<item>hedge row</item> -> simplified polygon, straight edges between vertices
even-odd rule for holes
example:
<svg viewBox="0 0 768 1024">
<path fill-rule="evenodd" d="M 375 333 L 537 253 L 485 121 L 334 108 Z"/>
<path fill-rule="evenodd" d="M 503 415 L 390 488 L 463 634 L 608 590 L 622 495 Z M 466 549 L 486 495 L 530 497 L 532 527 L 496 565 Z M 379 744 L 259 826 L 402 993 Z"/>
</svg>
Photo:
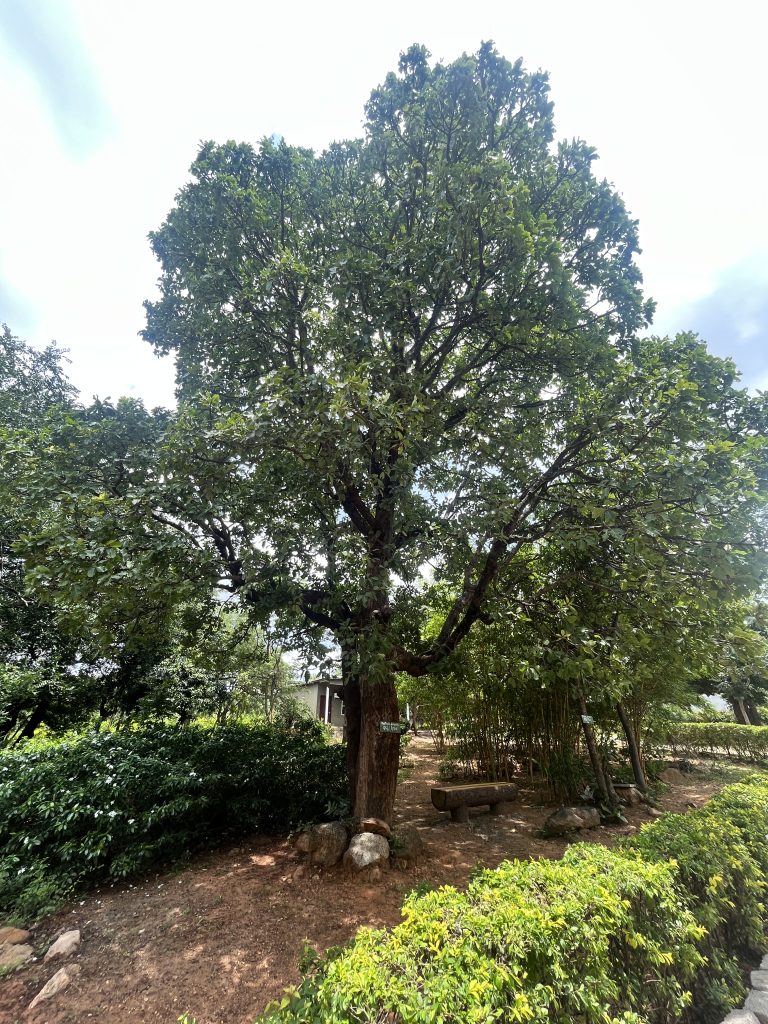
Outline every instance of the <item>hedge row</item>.
<svg viewBox="0 0 768 1024">
<path fill-rule="evenodd" d="M 676 754 L 685 754 L 694 756 L 709 755 L 724 755 L 733 759 L 759 762 L 768 760 L 768 726 L 754 726 L 731 723 L 715 722 L 717 723 L 676 723 L 668 733 L 668 742 Z"/>
<path fill-rule="evenodd" d="M 274 1024 L 477 1024 L 496 1021 L 556 1024 L 669 1024 L 687 1016 L 699 1022 L 715 1022 L 744 997 L 741 963 L 763 950 L 764 873 L 768 872 L 768 778 L 751 784 L 731 786 L 703 809 L 684 816 L 666 815 L 614 851 L 590 844 L 573 845 L 561 861 L 507 862 L 474 878 L 465 892 L 449 887 L 405 901 L 402 924 L 391 931 L 361 930 L 350 947 L 330 953 L 292 995 L 269 1008 L 260 1020 Z"/>
<path fill-rule="evenodd" d="M 219 729 L 196 727 L 181 729 L 157 727 L 137 732 L 90 734 L 60 745 L 0 755 L 0 915 L 28 920 L 46 912 L 81 887 L 99 881 L 120 879 L 186 856 L 195 849 L 234 834 L 266 830 L 284 832 L 301 822 L 316 820 L 337 809 L 344 798 L 345 777 L 343 748 L 328 746 L 319 728 L 308 722 L 296 730 L 237 724 Z"/>
</svg>

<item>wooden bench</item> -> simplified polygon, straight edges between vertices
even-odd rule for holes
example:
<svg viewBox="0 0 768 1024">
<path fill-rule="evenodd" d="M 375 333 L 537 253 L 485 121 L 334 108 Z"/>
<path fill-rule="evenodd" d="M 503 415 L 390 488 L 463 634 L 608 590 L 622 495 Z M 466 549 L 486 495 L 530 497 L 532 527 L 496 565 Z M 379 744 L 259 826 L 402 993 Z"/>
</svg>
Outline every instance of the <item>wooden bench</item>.
<svg viewBox="0 0 768 1024">
<path fill-rule="evenodd" d="M 437 810 L 450 812 L 453 821 L 464 822 L 469 821 L 469 807 L 490 805 L 490 814 L 510 813 L 510 803 L 517 798 L 517 785 L 509 782 L 489 782 L 435 787 L 431 788 L 431 800 Z"/>
</svg>

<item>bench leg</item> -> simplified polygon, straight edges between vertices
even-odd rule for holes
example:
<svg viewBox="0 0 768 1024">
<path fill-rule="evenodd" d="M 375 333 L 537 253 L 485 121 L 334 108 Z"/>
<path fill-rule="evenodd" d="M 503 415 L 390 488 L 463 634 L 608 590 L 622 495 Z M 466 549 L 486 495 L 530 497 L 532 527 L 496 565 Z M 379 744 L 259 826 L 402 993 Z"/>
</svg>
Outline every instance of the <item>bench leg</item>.
<svg viewBox="0 0 768 1024">
<path fill-rule="evenodd" d="M 490 805 L 490 815 L 502 815 L 512 813 L 514 806 L 510 801 L 501 801 L 494 804 Z"/>
<path fill-rule="evenodd" d="M 456 822 L 465 823 L 469 822 L 469 809 L 465 805 L 451 809 L 450 813 L 452 821 Z"/>
</svg>

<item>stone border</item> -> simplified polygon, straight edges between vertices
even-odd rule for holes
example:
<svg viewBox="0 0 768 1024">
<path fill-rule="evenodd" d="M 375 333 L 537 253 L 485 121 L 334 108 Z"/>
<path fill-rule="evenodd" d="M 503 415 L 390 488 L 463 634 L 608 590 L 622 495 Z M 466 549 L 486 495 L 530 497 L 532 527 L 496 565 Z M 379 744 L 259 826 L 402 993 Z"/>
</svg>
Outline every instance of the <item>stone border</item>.
<svg viewBox="0 0 768 1024">
<path fill-rule="evenodd" d="M 745 1001 L 743 1009 L 733 1010 L 724 1018 L 723 1024 L 768 1024 L 768 954 L 762 958 L 759 970 L 751 971 L 750 978 L 751 988 Z"/>
</svg>

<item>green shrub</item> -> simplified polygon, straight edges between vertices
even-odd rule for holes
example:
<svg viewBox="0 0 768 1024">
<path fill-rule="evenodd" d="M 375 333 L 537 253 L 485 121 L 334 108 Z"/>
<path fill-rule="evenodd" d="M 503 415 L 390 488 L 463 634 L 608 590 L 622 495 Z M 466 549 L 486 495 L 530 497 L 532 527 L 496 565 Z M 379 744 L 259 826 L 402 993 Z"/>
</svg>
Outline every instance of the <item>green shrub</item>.
<svg viewBox="0 0 768 1024">
<path fill-rule="evenodd" d="M 93 734 L 47 748 L 0 755 L 0 913 L 26 919 L 40 915 L 84 885 L 103 880 L 116 880 L 187 855 L 193 850 L 232 834 L 269 830 L 283 833 L 300 823 L 322 817 L 328 804 L 344 799 L 344 748 L 328 746 L 319 731 L 310 723 L 293 730 L 236 725 L 215 729 L 197 727 L 182 729 L 157 727 L 136 732 Z"/>
<path fill-rule="evenodd" d="M 667 815 L 622 845 L 625 851 L 637 853 L 644 861 L 675 862 L 676 882 L 684 903 L 706 932 L 698 946 L 708 962 L 708 970 L 701 973 L 694 983 L 693 992 L 698 1022 L 719 1021 L 729 1008 L 742 1000 L 745 994 L 741 960 L 761 950 L 763 944 L 764 884 L 760 862 L 755 859 L 742 831 L 721 806 L 686 815 Z"/>
<path fill-rule="evenodd" d="M 459 1024 L 521 1021 L 530 1024 L 631 1024 L 670 1024 L 688 1015 L 698 1023 L 717 1020 L 744 992 L 739 957 L 763 948 L 764 885 L 761 879 L 768 855 L 759 847 L 768 829 L 768 780 L 761 778 L 750 784 L 727 787 L 708 807 L 684 816 L 669 815 L 649 825 L 615 852 L 585 843 L 570 848 L 562 861 L 511 862 L 478 875 L 463 893 L 449 887 L 406 899 L 402 923 L 390 932 L 361 929 L 350 948 L 334 950 L 307 975 L 298 990 L 268 1009 L 261 1020 L 273 1024 Z"/>
<path fill-rule="evenodd" d="M 265 1021 L 309 1024 L 391 1020 L 417 1024 L 502 1021 L 571 1022 L 666 1021 L 680 1014 L 687 1002 L 684 982 L 702 962 L 695 946 L 702 932 L 675 899 L 670 866 L 627 859 L 605 849 L 585 844 L 572 849 L 562 861 L 508 862 L 478 876 L 464 893 L 448 887 L 405 901 L 403 923 L 391 932 L 361 930 L 351 948 L 327 960 L 318 973 L 305 979 L 297 994 L 266 1013 Z"/>
<path fill-rule="evenodd" d="M 738 760 L 760 762 L 768 760 L 768 726 L 758 726 L 742 725 L 731 722 L 682 722 L 673 724 L 668 731 L 667 741 L 672 747 L 676 754 L 685 754 L 689 756 L 724 756 Z"/>
</svg>

